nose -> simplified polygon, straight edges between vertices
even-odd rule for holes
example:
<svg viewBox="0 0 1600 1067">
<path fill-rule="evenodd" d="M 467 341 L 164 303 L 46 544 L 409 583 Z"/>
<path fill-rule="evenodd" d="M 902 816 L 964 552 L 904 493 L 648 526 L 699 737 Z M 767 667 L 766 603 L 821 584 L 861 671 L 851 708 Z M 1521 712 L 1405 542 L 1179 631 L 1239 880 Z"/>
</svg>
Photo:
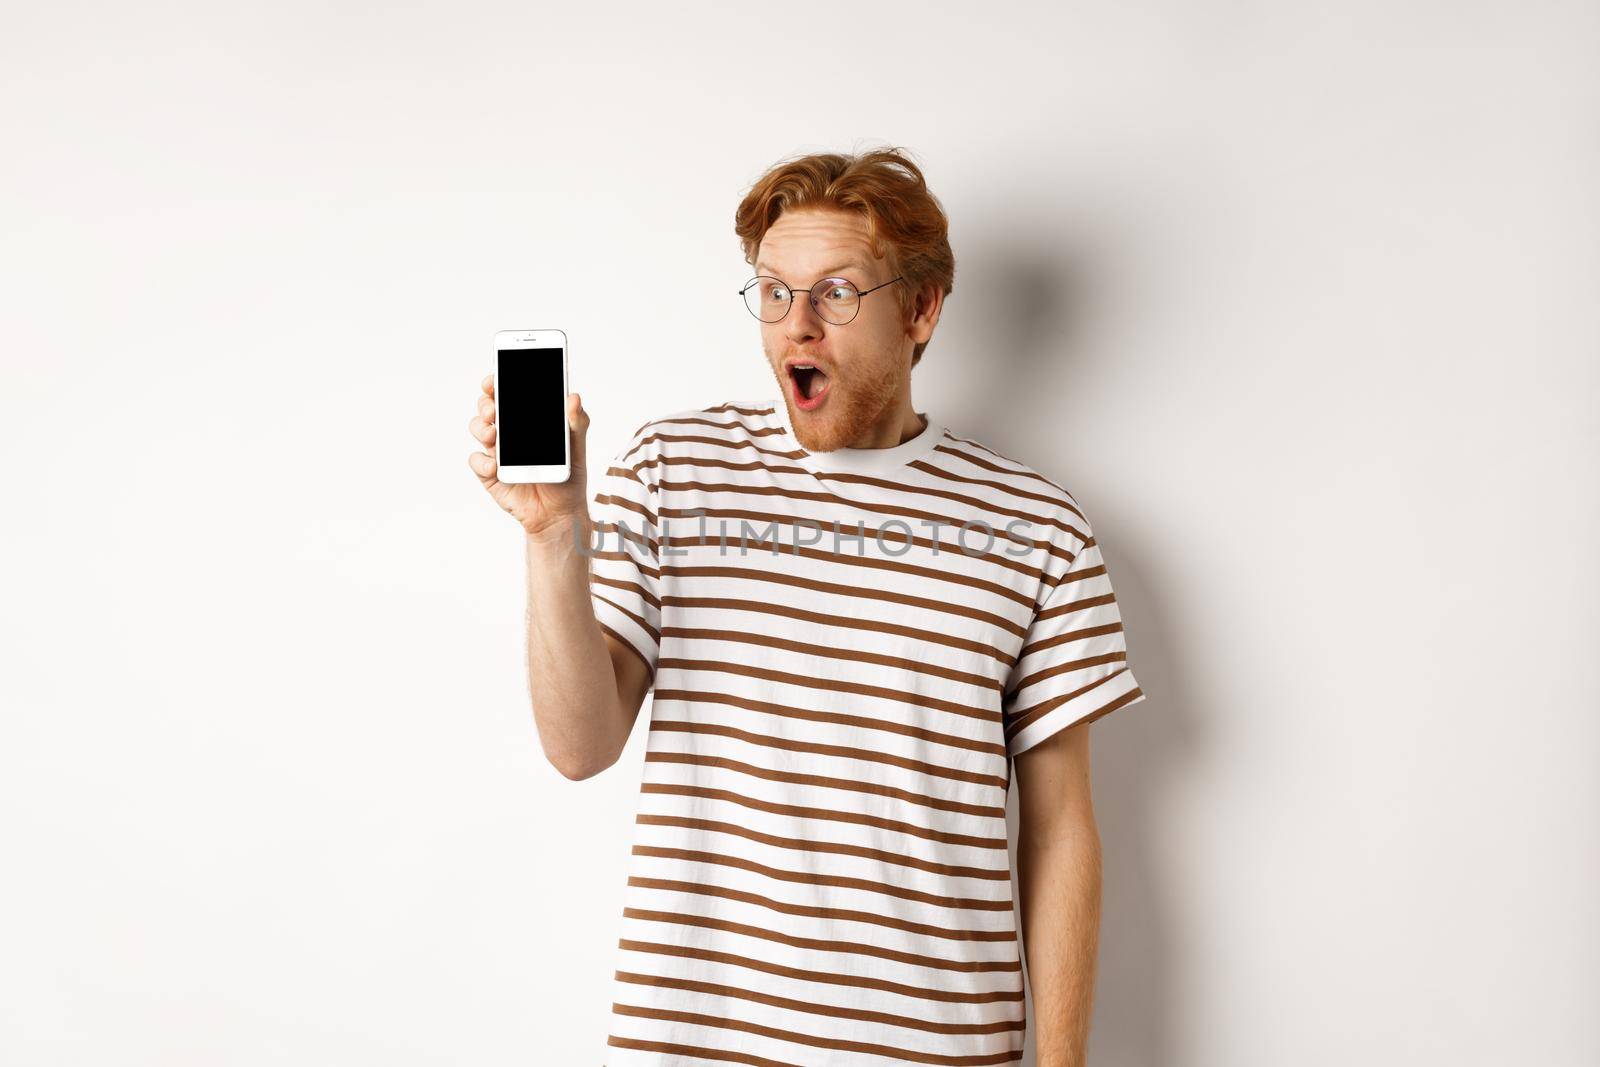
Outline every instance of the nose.
<svg viewBox="0 0 1600 1067">
<path fill-rule="evenodd" d="M 792 304 L 783 320 L 783 327 L 787 340 L 796 345 L 821 338 L 825 324 L 817 314 L 809 292 L 795 293 Z"/>
</svg>

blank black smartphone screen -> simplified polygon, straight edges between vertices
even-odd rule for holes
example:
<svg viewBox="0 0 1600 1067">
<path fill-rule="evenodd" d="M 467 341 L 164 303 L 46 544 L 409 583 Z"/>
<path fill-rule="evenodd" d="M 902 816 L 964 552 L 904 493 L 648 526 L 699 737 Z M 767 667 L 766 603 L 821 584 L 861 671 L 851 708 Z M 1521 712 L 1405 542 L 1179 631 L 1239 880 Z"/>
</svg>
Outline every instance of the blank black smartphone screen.
<svg viewBox="0 0 1600 1067">
<path fill-rule="evenodd" d="M 500 464 L 505 466 L 560 465 L 566 462 L 566 428 L 562 349 L 558 348 L 498 349 L 496 407 L 496 421 Z"/>
</svg>

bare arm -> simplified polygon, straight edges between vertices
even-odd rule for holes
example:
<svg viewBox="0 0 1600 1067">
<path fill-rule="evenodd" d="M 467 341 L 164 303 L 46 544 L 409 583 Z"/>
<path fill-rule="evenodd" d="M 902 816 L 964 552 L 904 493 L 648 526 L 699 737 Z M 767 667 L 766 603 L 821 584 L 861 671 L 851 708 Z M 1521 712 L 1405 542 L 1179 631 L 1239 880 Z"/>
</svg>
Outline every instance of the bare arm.
<svg viewBox="0 0 1600 1067">
<path fill-rule="evenodd" d="M 569 778 L 580 779 L 600 772 L 616 761 L 627 741 L 648 686 L 648 672 L 637 654 L 603 632 L 594 615 L 589 588 L 589 559 L 577 550 L 589 535 L 587 518 L 580 534 L 565 528 L 540 536 L 526 536 L 527 584 L 527 672 L 538 733 L 547 758 Z"/>
<path fill-rule="evenodd" d="M 576 392 L 567 396 L 567 415 L 573 438 L 571 477 L 565 483 L 514 485 L 498 482 L 494 454 L 485 450 L 469 455 L 469 464 L 496 502 L 522 525 L 525 536 L 527 607 L 527 675 L 536 728 L 545 755 L 567 778 L 589 778 L 614 763 L 625 745 L 649 684 L 648 671 L 637 655 L 603 632 L 594 615 L 589 586 L 589 559 L 579 548 L 588 545 L 591 526 L 587 500 L 586 435 L 589 419 Z M 495 411 L 491 376 L 484 380 L 477 413 L 468 426 L 486 450 L 495 445 Z"/>
<path fill-rule="evenodd" d="M 1088 723 L 1062 729 L 1016 757 L 1020 818 L 1017 867 L 1026 965 L 1036 1023 L 1037 1067 L 1084 1067 L 1086 1047 L 1093 997 L 1101 902 L 1101 849 L 1091 801 Z"/>
</svg>

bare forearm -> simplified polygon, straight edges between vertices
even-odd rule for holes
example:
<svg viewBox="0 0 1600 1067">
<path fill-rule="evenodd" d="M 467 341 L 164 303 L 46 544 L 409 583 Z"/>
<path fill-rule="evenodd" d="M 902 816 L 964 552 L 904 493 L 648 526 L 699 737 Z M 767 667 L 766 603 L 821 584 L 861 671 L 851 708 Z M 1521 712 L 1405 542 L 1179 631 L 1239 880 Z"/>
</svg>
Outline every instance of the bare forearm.
<svg viewBox="0 0 1600 1067">
<path fill-rule="evenodd" d="M 594 615 L 589 586 L 589 559 L 579 548 L 588 545 L 588 527 L 579 532 L 565 526 L 546 535 L 525 537 L 527 572 L 527 658 L 528 680 L 538 734 L 547 758 L 567 776 L 577 778 L 595 773 L 612 763 L 626 743 L 629 725 L 618 692 L 616 676 L 603 633 Z"/>
<path fill-rule="evenodd" d="M 1028 978 L 1032 999 L 1038 1067 L 1083 1067 L 1086 1061 L 1086 1045 L 1092 1006 L 1100 919 L 1102 871 L 1100 841 L 1094 826 L 1090 824 L 1046 834 L 1024 834 L 1019 840 L 1017 867 Z"/>
</svg>

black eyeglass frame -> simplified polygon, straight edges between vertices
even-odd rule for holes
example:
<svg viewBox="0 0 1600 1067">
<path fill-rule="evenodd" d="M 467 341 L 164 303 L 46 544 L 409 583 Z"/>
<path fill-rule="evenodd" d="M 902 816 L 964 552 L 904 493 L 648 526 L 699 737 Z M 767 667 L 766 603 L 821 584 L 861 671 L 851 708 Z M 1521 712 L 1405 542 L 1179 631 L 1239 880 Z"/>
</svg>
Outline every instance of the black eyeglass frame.
<svg viewBox="0 0 1600 1067">
<path fill-rule="evenodd" d="M 863 291 L 848 278 L 841 276 L 833 276 L 819 280 L 806 291 L 819 318 L 831 325 L 845 325 L 853 321 L 859 314 L 862 297 L 896 282 L 905 281 L 902 275 Z M 796 290 L 781 279 L 771 275 L 756 275 L 748 281 L 737 291 L 748 311 L 762 323 L 775 323 L 783 321 L 794 304 L 793 295 Z M 746 292 L 755 284 L 764 278 L 774 280 L 792 295 L 783 313 L 777 320 L 764 320 L 750 307 L 747 299 L 743 299 Z M 816 292 L 818 287 L 831 282 L 843 282 L 856 292 L 857 298 L 854 314 L 842 323 L 837 323 L 823 317 L 817 309 L 818 298 Z"/>
</svg>

